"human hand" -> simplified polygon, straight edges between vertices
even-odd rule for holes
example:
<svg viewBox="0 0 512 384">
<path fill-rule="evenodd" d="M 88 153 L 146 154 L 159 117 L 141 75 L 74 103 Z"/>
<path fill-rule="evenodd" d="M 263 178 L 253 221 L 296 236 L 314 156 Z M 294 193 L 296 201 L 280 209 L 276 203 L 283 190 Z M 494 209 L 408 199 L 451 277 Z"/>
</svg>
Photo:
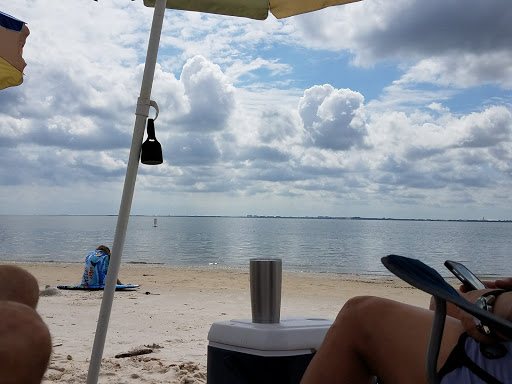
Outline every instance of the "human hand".
<svg viewBox="0 0 512 384">
<path fill-rule="evenodd" d="M 511 277 L 504 279 L 500 280 L 496 280 L 495 283 L 496 288 L 508 290 L 512 290 L 512 277 Z"/>
<path fill-rule="evenodd" d="M 453 317 L 458 319 L 461 321 L 465 316 L 466 312 L 461 309 L 457 306 L 447 301 L 446 306 L 446 312 L 447 316 Z M 490 291 L 490 289 L 486 289 L 484 290 L 474 290 L 466 292 L 461 292 L 460 295 L 472 303 L 475 303 L 478 298 L 485 292 Z M 432 295 L 430 302 L 429 309 L 434 311 L 435 307 L 435 300 Z M 473 326 L 475 325 L 473 322 Z"/>
<path fill-rule="evenodd" d="M 474 318 L 472 315 L 460 309 L 458 309 L 457 317 L 461 322 L 469 336 L 476 340 L 480 342 L 487 343 L 491 343 L 496 342 L 496 336 L 489 336 L 484 334 L 479 331 L 476 324 L 477 324 L 479 320 Z M 464 298 L 472 303 L 475 303 L 479 297 L 488 292 L 492 292 L 494 289 L 486 289 L 484 290 L 475 290 L 460 294 L 464 297 Z M 493 313 L 498 317 L 507 318 L 509 315 L 509 311 L 504 312 L 498 308 L 497 308 L 495 304 Z M 501 307 L 509 308 L 509 301 L 500 304 Z M 511 298 L 509 296 L 504 300 L 508 300 Z M 503 299 L 506 295 L 502 295 Z"/>
<path fill-rule="evenodd" d="M 494 281 L 483 281 L 484 285 L 488 288 L 493 289 L 499 289 L 512 290 L 512 277 L 507 278 Z M 462 284 L 459 288 L 460 292 L 464 293 L 468 292 L 467 286 L 463 285 Z"/>
</svg>

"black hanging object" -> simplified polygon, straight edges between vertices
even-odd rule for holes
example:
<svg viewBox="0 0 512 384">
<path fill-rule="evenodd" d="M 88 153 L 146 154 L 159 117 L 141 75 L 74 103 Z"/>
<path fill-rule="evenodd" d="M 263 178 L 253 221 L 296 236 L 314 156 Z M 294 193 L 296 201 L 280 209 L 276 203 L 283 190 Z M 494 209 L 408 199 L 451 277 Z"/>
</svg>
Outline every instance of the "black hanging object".
<svg viewBox="0 0 512 384">
<path fill-rule="evenodd" d="M 156 140 L 155 133 L 154 123 L 154 119 L 148 119 L 147 128 L 147 140 L 142 144 L 141 155 L 141 163 L 148 165 L 157 165 L 162 163 L 163 161 L 162 149 L 160 143 Z"/>
</svg>

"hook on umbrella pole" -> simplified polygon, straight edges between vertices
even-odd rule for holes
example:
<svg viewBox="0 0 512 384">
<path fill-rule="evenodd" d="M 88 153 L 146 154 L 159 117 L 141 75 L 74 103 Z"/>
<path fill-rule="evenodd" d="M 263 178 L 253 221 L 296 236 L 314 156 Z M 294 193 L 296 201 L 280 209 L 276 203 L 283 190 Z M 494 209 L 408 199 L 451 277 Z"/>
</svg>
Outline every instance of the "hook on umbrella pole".
<svg viewBox="0 0 512 384">
<path fill-rule="evenodd" d="M 159 113 L 159 109 L 157 104 L 154 100 L 150 100 L 150 104 L 149 105 L 156 109 L 156 115 L 154 119 L 152 120 L 156 120 L 158 117 Z"/>
</svg>

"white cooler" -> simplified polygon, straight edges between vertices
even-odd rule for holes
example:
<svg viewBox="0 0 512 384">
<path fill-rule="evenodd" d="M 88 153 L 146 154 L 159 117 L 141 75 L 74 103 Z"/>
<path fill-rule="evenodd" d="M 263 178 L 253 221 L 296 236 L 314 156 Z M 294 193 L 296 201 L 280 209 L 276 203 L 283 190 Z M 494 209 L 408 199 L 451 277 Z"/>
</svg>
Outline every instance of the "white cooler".
<svg viewBox="0 0 512 384">
<path fill-rule="evenodd" d="M 270 324 L 254 323 L 249 319 L 240 319 L 213 323 L 208 335 L 207 384 L 275 384 L 298 384 L 302 377 L 310 361 L 323 340 L 327 331 L 332 324 L 332 320 L 316 318 L 295 317 L 281 319 L 279 323 Z"/>
</svg>

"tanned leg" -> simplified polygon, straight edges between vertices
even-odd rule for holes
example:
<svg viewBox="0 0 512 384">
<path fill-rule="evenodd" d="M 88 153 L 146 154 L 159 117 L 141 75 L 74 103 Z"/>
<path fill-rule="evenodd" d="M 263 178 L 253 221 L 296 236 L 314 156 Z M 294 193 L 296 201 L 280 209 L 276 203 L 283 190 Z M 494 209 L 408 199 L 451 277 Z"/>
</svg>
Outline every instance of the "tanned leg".
<svg viewBox="0 0 512 384">
<path fill-rule="evenodd" d="M 311 362 L 300 384 L 335 384 L 372 383 L 374 376 L 379 377 L 384 383 L 399 384 L 426 384 L 425 361 L 428 342 L 433 316 L 433 311 L 377 297 L 357 297 L 348 301 L 342 309 L 327 334 L 322 345 Z M 447 317 L 438 364 L 439 368 L 443 365 L 464 329 L 458 320 Z"/>
<path fill-rule="evenodd" d="M 35 309 L 39 298 L 39 286 L 37 281 L 34 276 L 27 271 L 17 266 L 11 265 L 0 265 L 0 300 L 19 302 L 29 306 Z"/>
<path fill-rule="evenodd" d="M 2 315 L 0 322 L 0 367 L 1 377 L 0 381 L 5 384 L 39 384 L 47 368 L 51 352 L 51 337 L 48 329 L 35 310 L 29 306 L 19 303 L 9 301 L 0 301 L 0 312 Z"/>
<path fill-rule="evenodd" d="M 0 265 L 0 383 L 5 384 L 40 384 L 47 367 L 51 353 L 51 338 L 49 330 L 35 309 L 39 298 L 39 287 L 36 279 L 28 272 L 16 266 L 6 265 Z"/>
</svg>

